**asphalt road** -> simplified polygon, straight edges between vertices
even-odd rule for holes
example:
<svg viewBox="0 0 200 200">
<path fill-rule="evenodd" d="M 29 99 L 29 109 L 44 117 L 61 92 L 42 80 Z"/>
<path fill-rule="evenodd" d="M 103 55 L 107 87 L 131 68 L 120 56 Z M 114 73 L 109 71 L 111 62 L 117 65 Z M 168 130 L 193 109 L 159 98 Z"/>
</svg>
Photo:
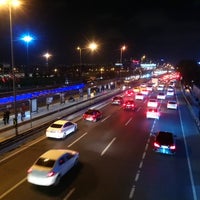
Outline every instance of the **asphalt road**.
<svg viewBox="0 0 200 200">
<path fill-rule="evenodd" d="M 195 200 L 200 199 L 199 183 L 200 177 L 199 148 L 199 132 L 195 122 L 190 113 L 181 92 L 178 89 L 175 97 L 179 104 L 178 110 L 167 110 L 165 100 L 159 102 L 161 116 L 159 120 L 149 119 L 145 117 L 147 99 L 157 94 L 152 92 L 144 101 L 136 100 L 136 107 L 134 111 L 125 111 L 119 106 L 108 104 L 99 108 L 103 111 L 103 119 L 95 123 L 81 120 L 81 117 L 76 119 L 78 126 L 78 130 L 63 140 L 46 139 L 44 132 L 41 137 L 13 151 L 8 153 L 1 158 L 0 171 L 0 199 L 13 200 L 23 199 L 62 200 L 108 200 L 112 199 L 119 200 L 131 199 L 138 200 L 175 200 L 179 199 L 184 200 Z M 63 178 L 60 184 L 56 187 L 40 187 L 29 184 L 26 179 L 26 173 L 28 169 L 41 153 L 51 148 L 69 148 L 80 152 L 80 161 L 79 165 Z M 151 134 L 159 130 L 167 130 L 176 134 L 177 152 L 175 156 L 163 155 L 153 152 L 152 147 L 153 138 Z"/>
</svg>

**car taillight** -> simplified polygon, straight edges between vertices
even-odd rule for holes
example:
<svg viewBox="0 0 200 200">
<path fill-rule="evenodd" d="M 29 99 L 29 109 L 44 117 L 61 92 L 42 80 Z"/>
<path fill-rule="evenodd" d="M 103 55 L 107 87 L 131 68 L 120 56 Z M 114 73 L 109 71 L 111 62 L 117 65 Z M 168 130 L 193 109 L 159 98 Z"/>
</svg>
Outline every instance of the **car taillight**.
<svg viewBox="0 0 200 200">
<path fill-rule="evenodd" d="M 27 173 L 31 173 L 32 172 L 32 168 L 29 168 L 27 172 Z"/>
<path fill-rule="evenodd" d="M 56 173 L 54 171 L 50 171 L 49 173 L 48 171 L 47 177 L 51 177 L 55 175 Z"/>
<path fill-rule="evenodd" d="M 175 145 L 171 145 L 173 146 L 170 146 L 170 149 L 174 150 L 176 148 Z"/>
<path fill-rule="evenodd" d="M 160 147 L 160 145 L 158 143 L 154 142 L 154 146 L 156 147 Z"/>
</svg>

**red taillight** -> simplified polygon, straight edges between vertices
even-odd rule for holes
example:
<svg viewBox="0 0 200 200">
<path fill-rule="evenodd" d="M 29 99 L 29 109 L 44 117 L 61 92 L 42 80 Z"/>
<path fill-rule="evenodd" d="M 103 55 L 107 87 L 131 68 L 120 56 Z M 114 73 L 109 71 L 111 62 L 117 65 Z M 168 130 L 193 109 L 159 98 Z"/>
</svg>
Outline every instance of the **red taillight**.
<svg viewBox="0 0 200 200">
<path fill-rule="evenodd" d="M 49 177 L 51 177 L 55 175 L 56 173 L 54 171 L 50 171 L 47 175 Z"/>
<path fill-rule="evenodd" d="M 29 168 L 27 172 L 27 173 L 31 173 L 32 172 L 32 168 Z"/>
<path fill-rule="evenodd" d="M 156 147 L 160 147 L 160 145 L 158 143 L 154 142 L 154 146 Z"/>
<path fill-rule="evenodd" d="M 171 148 L 169 149 L 175 150 L 176 149 L 175 145 L 173 145 L 169 147 Z"/>
</svg>

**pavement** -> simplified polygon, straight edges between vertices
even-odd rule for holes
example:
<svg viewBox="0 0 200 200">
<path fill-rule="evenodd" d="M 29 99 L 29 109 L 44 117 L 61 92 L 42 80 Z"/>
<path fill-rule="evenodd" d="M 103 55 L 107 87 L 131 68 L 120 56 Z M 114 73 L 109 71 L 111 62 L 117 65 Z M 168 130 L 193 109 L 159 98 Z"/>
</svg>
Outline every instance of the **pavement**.
<svg viewBox="0 0 200 200">
<path fill-rule="evenodd" d="M 9 124 L 4 125 L 3 119 L 1 117 L 0 122 L 0 142 L 6 141 L 6 140 L 22 133 L 26 130 L 28 130 L 34 128 L 50 121 L 57 118 L 58 120 L 62 116 L 66 115 L 66 108 L 70 107 L 74 107 L 78 105 L 78 102 L 80 105 L 80 101 L 88 100 L 88 98 L 91 99 L 94 97 L 89 97 L 86 95 L 84 95 L 82 100 L 81 100 L 77 98 L 76 97 L 74 102 L 67 102 L 62 104 L 59 102 L 54 103 L 49 106 L 49 109 L 47 109 L 47 106 L 39 107 L 37 112 L 31 113 L 29 112 L 31 111 L 26 111 L 24 120 L 22 122 L 21 117 L 22 116 L 18 116 L 18 125 L 17 130 L 13 124 L 13 120 L 14 116 L 12 114 L 10 117 Z M 200 118 L 199 113 L 200 111 L 199 102 L 196 101 L 195 97 L 192 93 L 191 91 L 184 91 L 183 89 L 183 93 L 188 104 L 191 113 L 200 131 Z M 103 94 L 105 95 L 106 94 L 111 91 L 107 91 Z M 119 92 L 119 90 L 117 91 L 113 91 L 112 89 L 112 94 L 114 92 Z M 102 95 L 101 93 L 98 95 Z M 44 116 L 46 117 L 41 117 Z"/>
</svg>

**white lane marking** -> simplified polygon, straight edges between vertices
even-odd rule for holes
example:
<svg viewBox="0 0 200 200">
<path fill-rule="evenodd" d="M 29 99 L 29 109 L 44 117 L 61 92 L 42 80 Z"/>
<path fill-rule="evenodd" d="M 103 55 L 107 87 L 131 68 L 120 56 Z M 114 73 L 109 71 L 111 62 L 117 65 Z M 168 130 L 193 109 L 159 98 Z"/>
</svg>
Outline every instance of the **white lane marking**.
<svg viewBox="0 0 200 200">
<path fill-rule="evenodd" d="M 116 138 L 117 137 L 113 138 L 111 142 L 107 145 L 105 149 L 102 151 L 101 155 L 102 157 L 105 153 L 115 140 Z"/>
<path fill-rule="evenodd" d="M 178 110 L 179 114 L 180 121 L 182 133 L 183 137 L 184 143 L 186 154 L 187 162 L 189 170 L 189 173 L 190 179 L 192 190 L 193 196 L 193 200 L 197 200 L 198 199 L 197 196 L 195 188 L 194 180 L 192 172 L 191 163 L 188 151 L 187 140 L 186 142 L 185 134 L 183 126 L 183 123 L 180 110 Z"/>
<path fill-rule="evenodd" d="M 132 199 L 134 195 L 135 189 L 135 185 L 133 185 L 133 188 L 132 186 L 131 191 L 129 195 L 129 199 Z"/>
<path fill-rule="evenodd" d="M 16 184 L 5 192 L 0 196 L 0 199 L 4 198 L 4 197 L 16 188 L 24 182 L 25 182 L 27 178 L 25 178 L 23 179 Z"/>
<path fill-rule="evenodd" d="M 141 169 L 143 165 L 143 161 L 141 161 L 139 165 L 139 169 Z"/>
<path fill-rule="evenodd" d="M 8 155 L 4 158 L 0 160 L 0 164 L 1 163 L 6 160 L 21 152 L 30 147 L 43 140 L 47 137 L 45 136 L 40 137 L 39 139 L 37 139 L 29 144 L 22 147 L 18 150 L 15 152 Z"/>
<path fill-rule="evenodd" d="M 83 137 L 88 134 L 87 133 L 86 131 L 83 135 L 78 138 L 73 142 L 66 147 L 70 147 L 78 141 Z"/>
<path fill-rule="evenodd" d="M 126 127 L 130 122 L 132 119 L 131 117 L 125 124 Z"/>
<path fill-rule="evenodd" d="M 136 183 L 139 178 L 140 172 L 139 169 L 135 177 L 135 181 Z"/>
<path fill-rule="evenodd" d="M 110 118 L 111 115 L 110 115 L 105 118 L 100 121 L 103 122 L 109 118 Z"/>
<path fill-rule="evenodd" d="M 71 196 L 72 194 L 75 190 L 75 188 L 72 188 L 69 192 L 63 199 L 64 200 L 68 200 Z"/>
<path fill-rule="evenodd" d="M 138 107 L 136 111 L 137 112 L 141 110 L 141 107 Z"/>
<path fill-rule="evenodd" d="M 142 157 L 143 161 L 146 155 L 146 151 L 144 151 Z"/>
<path fill-rule="evenodd" d="M 138 169 L 139 169 L 136 174 L 134 181 L 136 183 L 138 181 L 140 174 L 144 161 L 144 160 L 146 156 L 147 151 L 149 146 L 151 133 L 153 130 L 153 128 L 151 128 L 151 131 L 146 143 L 144 151 L 142 155 L 142 158 L 139 165 Z M 135 190 L 136 188 L 135 184 L 134 184 L 131 189 L 130 193 L 129 194 L 129 199 L 133 199 Z"/>
</svg>

